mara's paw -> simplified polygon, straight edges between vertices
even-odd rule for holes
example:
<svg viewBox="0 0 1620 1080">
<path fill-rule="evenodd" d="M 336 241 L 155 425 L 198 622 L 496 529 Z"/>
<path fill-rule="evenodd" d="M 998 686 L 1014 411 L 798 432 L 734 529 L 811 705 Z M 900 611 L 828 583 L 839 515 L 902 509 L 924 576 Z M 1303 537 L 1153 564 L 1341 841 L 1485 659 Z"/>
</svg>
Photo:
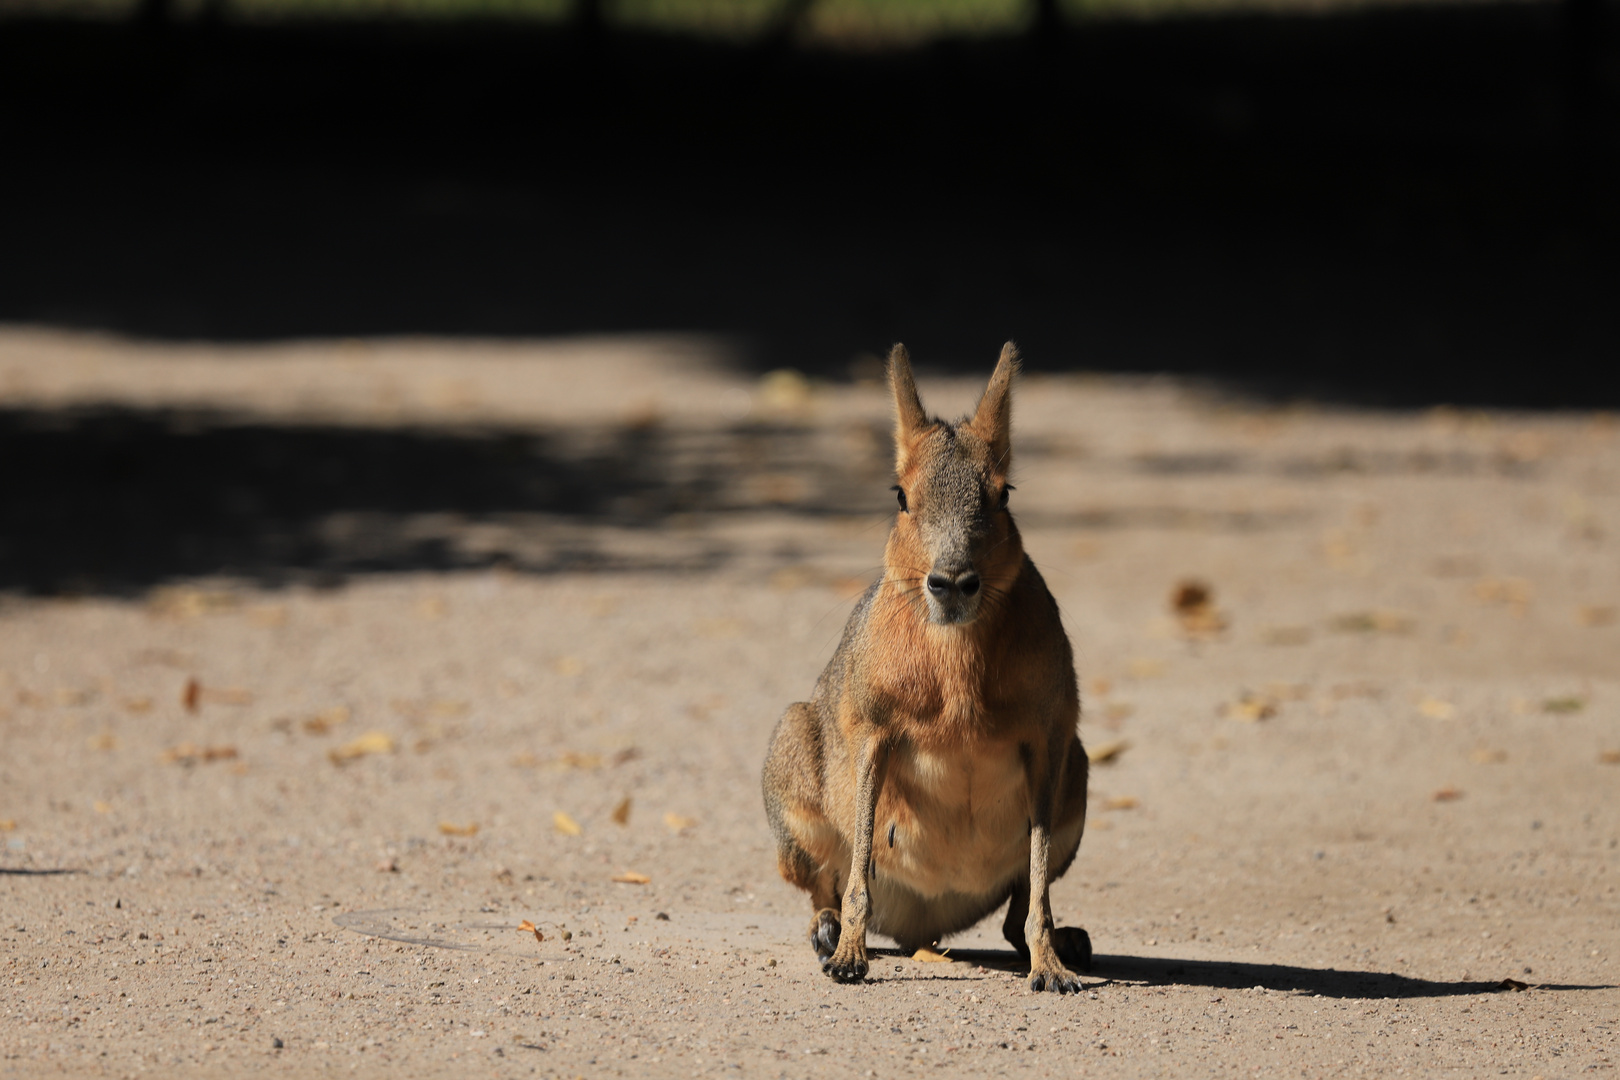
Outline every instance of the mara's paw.
<svg viewBox="0 0 1620 1080">
<path fill-rule="evenodd" d="M 1081 979 L 1056 961 L 1051 962 L 1033 967 L 1027 984 L 1032 992 L 1048 991 L 1063 994 L 1080 992 L 1082 988 Z"/>
<path fill-rule="evenodd" d="M 823 962 L 822 970 L 838 983 L 856 983 L 864 980 L 870 968 L 864 942 L 856 940 L 852 934 L 850 940 L 841 945 L 835 954 Z"/>
<path fill-rule="evenodd" d="M 1081 927 L 1059 927 L 1050 931 L 1054 949 L 1060 961 L 1071 971 L 1090 972 L 1092 963 L 1092 948 L 1088 933 Z"/>
<path fill-rule="evenodd" d="M 825 966 L 837 951 L 841 934 L 841 922 L 838 913 L 830 908 L 823 908 L 813 916 L 809 930 L 809 939 L 819 961 Z"/>
</svg>

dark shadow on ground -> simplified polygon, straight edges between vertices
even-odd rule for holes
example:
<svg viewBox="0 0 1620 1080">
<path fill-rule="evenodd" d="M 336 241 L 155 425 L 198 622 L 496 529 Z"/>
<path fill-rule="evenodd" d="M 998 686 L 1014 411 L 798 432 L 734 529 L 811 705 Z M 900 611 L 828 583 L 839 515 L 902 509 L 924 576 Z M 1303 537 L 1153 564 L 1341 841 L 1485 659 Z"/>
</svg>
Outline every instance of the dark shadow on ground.
<svg viewBox="0 0 1620 1080">
<path fill-rule="evenodd" d="M 0 411 L 0 590 L 39 594 L 137 592 L 172 578 L 223 575 L 271 586 L 299 582 L 332 586 L 357 573 L 502 567 L 533 573 L 604 570 L 709 570 L 725 562 L 730 552 L 695 529 L 669 528 L 679 515 L 689 519 L 785 509 L 804 516 L 881 514 L 888 503 L 885 455 L 850 453 L 846 433 L 794 426 L 740 423 L 713 431 L 633 425 L 556 431 L 403 429 L 258 423 L 198 412 L 97 409 L 77 411 Z"/>
<path fill-rule="evenodd" d="M 1087 977 L 1138 984 L 1196 986 L 1230 990 L 1248 990 L 1259 986 L 1270 991 L 1309 993 L 1331 998 L 1368 999 L 1462 996 L 1515 989 L 1504 980 L 1432 980 L 1384 972 L 1299 967 L 1290 965 L 1097 955 Z M 1012 950 L 949 950 L 953 959 L 1000 970 L 1028 972 L 1028 962 Z M 1554 991 L 1612 989 L 1612 985 L 1534 983 L 1530 989 Z"/>
<path fill-rule="evenodd" d="M 650 422 L 529 427 L 400 427 L 282 422 L 205 411 L 102 407 L 0 411 L 0 593 L 133 595 L 178 578 L 225 577 L 271 587 L 295 584 L 334 586 L 357 574 L 502 568 L 525 573 L 716 570 L 739 554 L 722 536 L 727 522 L 758 515 L 868 522 L 879 531 L 893 508 L 888 426 L 757 420 L 705 426 Z M 1247 450 L 1228 455 L 1087 457 L 1091 474 L 1260 474 L 1299 480 L 1343 475 L 1498 476 L 1535 484 L 1537 465 L 1501 451 L 1397 452 L 1377 447 L 1334 447 L 1312 456 Z M 1024 527 L 1095 534 L 1190 529 L 1206 534 L 1248 535 L 1311 525 L 1309 513 L 1149 501 L 1015 507 Z M 1033 438 L 1016 445 L 1025 462 L 1073 455 L 1074 447 Z M 795 550 L 777 552 L 785 565 L 800 559 Z"/>
<path fill-rule="evenodd" d="M 1584 48 L 1596 77 L 1575 81 L 1557 4 L 1486 2 L 1331 14 L 1096 23 L 1036 40 L 988 40 L 869 55 L 747 48 L 613 32 L 584 39 L 564 30 L 491 24 L 266 26 L 180 24 L 163 31 L 19 20 L 0 21 L 0 213 L 0 320 L 102 328 L 155 337 L 245 339 L 387 334 L 534 336 L 649 330 L 715 331 L 748 340 L 755 367 L 793 366 L 834 377 L 901 338 L 924 367 L 977 370 L 1007 336 L 1020 339 L 1032 368 L 1195 372 L 1259 393 L 1397 404 L 1620 406 L 1620 164 L 1613 42 Z"/>
</svg>

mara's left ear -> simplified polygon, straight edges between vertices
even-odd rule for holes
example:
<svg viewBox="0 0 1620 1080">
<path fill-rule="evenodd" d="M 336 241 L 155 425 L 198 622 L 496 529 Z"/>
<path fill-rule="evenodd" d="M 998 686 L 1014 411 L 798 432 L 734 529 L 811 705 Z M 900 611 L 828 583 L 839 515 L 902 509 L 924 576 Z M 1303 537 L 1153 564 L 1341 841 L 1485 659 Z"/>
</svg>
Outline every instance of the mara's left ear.
<svg viewBox="0 0 1620 1080">
<path fill-rule="evenodd" d="M 1003 346 L 997 366 L 968 426 L 988 444 L 995 469 L 1004 476 L 1010 468 L 1011 387 L 1014 377 L 1020 369 L 1019 353 L 1015 344 L 1009 341 Z"/>
<path fill-rule="evenodd" d="M 917 391 L 908 353 L 903 344 L 897 343 L 891 349 L 888 360 L 888 372 L 895 413 L 895 423 L 896 473 L 903 476 L 907 471 L 912 451 L 912 443 L 929 424 Z"/>
</svg>

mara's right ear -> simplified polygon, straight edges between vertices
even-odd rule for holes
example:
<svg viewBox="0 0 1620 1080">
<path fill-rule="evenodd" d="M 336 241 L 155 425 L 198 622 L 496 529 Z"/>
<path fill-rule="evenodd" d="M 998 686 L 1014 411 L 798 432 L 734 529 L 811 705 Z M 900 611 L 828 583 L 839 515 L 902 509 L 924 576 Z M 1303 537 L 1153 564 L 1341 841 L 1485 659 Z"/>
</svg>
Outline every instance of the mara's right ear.
<svg viewBox="0 0 1620 1080">
<path fill-rule="evenodd" d="M 905 473 L 911 445 L 914 439 L 927 425 L 928 421 L 916 388 L 907 350 L 897 342 L 890 351 L 888 359 L 888 371 L 895 412 L 896 472 Z"/>
<path fill-rule="evenodd" d="M 999 360 L 969 426 L 988 444 L 993 468 L 1003 479 L 1010 469 L 1011 458 L 1010 447 L 1011 397 L 1012 383 L 1020 368 L 1019 352 L 1015 344 L 1009 340 L 1002 348 Z"/>
</svg>

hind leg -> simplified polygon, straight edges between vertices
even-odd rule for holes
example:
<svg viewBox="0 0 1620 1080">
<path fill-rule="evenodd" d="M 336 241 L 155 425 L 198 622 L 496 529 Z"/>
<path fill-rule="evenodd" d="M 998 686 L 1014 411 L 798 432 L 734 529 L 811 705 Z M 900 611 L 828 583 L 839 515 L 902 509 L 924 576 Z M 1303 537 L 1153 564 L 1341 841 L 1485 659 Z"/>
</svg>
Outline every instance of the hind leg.
<svg viewBox="0 0 1620 1080">
<path fill-rule="evenodd" d="M 824 965 L 836 952 L 841 936 L 841 902 L 836 876 L 828 871 L 811 891 L 811 902 L 814 913 L 809 926 L 809 939 L 818 962 Z"/>
<path fill-rule="evenodd" d="M 1053 947 L 1060 961 L 1071 970 L 1089 972 L 1091 967 L 1092 949 L 1087 931 L 1078 927 L 1057 927 L 1048 925 Z M 1030 900 L 1028 879 L 1021 879 L 1014 887 L 1003 926 L 1004 937 L 1023 956 L 1028 958 L 1029 952 L 1025 929 Z"/>
<path fill-rule="evenodd" d="M 1077 738 L 1069 747 L 1065 773 L 1065 789 L 1060 797 L 1052 854 L 1053 880 L 1063 875 L 1072 863 L 1078 850 L 1085 822 L 1088 763 Z M 1054 927 L 1048 910 L 1045 921 L 1053 949 L 1062 963 L 1072 970 L 1087 972 L 1091 969 L 1092 948 L 1088 933 L 1081 927 Z M 1027 877 L 1020 877 L 1013 887 L 1003 928 L 1004 937 L 1024 957 L 1030 956 L 1025 926 L 1029 915 L 1030 885 Z"/>
<path fill-rule="evenodd" d="M 1084 825 L 1087 763 L 1078 739 L 1071 737 L 1064 764 L 1047 782 L 1052 786 L 1038 795 L 1029 836 L 1030 864 L 1028 874 L 1013 883 L 1003 935 L 1030 960 L 1029 988 L 1034 991 L 1078 992 L 1083 986 L 1072 971 L 1089 969 L 1091 954 L 1090 938 L 1082 928 L 1055 928 L 1050 902 L 1050 885 L 1068 868 L 1078 849 Z M 1030 787 L 1037 792 L 1041 789 L 1031 769 Z"/>
<path fill-rule="evenodd" d="M 841 891 L 837 867 L 849 864 L 849 854 L 836 830 L 822 811 L 821 765 L 818 740 L 814 737 L 816 720 L 813 704 L 800 702 L 790 706 L 777 724 L 764 768 L 763 784 L 766 813 L 777 842 L 779 871 L 785 880 L 809 893 L 813 912 L 808 936 L 819 962 L 825 963 L 836 951 L 841 935 Z"/>
<path fill-rule="evenodd" d="M 1081 842 L 1085 824 L 1089 763 L 1077 737 L 1069 746 L 1064 776 L 1065 780 L 1054 831 L 1053 864 L 1053 881 L 1062 876 L 1072 864 Z M 1081 927 L 1055 927 L 1052 931 L 1052 941 L 1055 951 L 1066 966 L 1076 971 L 1090 972 L 1092 959 L 1092 948 L 1088 933 Z"/>
<path fill-rule="evenodd" d="M 808 936 L 818 961 L 824 963 L 836 951 L 841 931 L 841 897 L 836 873 L 818 861 L 790 837 L 786 843 L 779 844 L 779 869 L 784 879 L 809 893 L 813 914 L 810 922 Z"/>
<path fill-rule="evenodd" d="M 1088 932 L 1078 927 L 1054 927 L 1049 922 L 1048 927 L 1054 949 L 1063 964 L 1073 970 L 1088 972 L 1091 966 L 1092 950 Z M 1014 887 L 1003 926 L 1004 937 L 1019 954 L 1027 958 L 1030 954 L 1024 926 L 1028 917 L 1030 896 L 1028 878 L 1021 878 Z"/>
</svg>

